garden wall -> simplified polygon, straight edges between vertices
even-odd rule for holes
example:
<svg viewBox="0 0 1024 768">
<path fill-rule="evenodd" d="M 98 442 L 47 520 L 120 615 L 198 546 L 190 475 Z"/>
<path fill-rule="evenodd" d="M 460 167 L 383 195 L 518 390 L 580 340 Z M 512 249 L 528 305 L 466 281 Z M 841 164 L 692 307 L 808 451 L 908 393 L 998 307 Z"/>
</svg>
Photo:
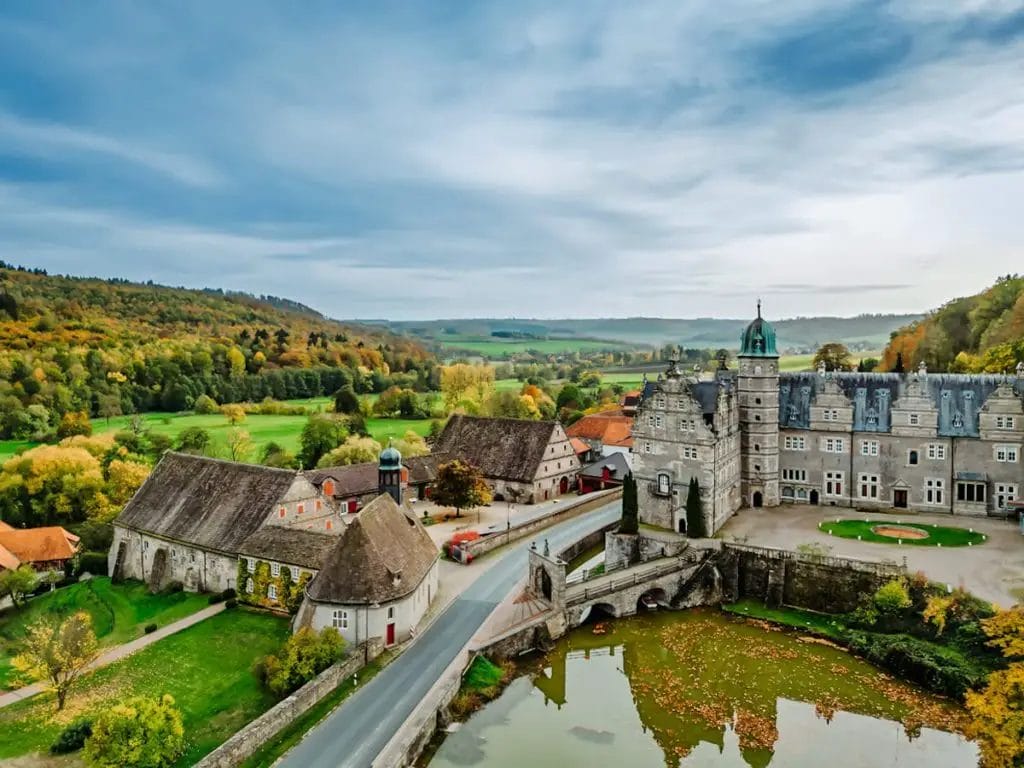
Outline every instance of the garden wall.
<svg viewBox="0 0 1024 768">
<path fill-rule="evenodd" d="M 234 768 L 254 754 L 282 730 L 337 688 L 342 682 L 360 669 L 369 661 L 377 657 L 383 650 L 383 643 L 379 638 L 358 647 L 350 657 L 340 664 L 334 665 L 243 728 L 219 747 L 196 763 L 196 768 Z"/>
</svg>

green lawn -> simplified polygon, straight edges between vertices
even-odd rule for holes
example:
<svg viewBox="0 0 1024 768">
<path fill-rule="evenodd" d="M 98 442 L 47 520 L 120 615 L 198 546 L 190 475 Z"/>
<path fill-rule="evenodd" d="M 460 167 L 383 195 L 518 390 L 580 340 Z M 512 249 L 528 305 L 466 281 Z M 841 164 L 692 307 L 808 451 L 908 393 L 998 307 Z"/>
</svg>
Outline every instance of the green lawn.
<svg viewBox="0 0 1024 768">
<path fill-rule="evenodd" d="M 735 603 L 723 605 L 721 610 L 741 616 L 759 619 L 786 626 L 812 631 L 825 636 L 839 639 L 845 626 L 837 617 L 826 614 L 786 607 L 772 608 L 764 605 L 763 602 L 750 599 L 744 599 Z"/>
<path fill-rule="evenodd" d="M 790 372 L 809 371 L 813 370 L 813 354 L 806 354 L 804 355 L 782 355 L 779 360 L 779 368 L 780 372 Z"/>
<path fill-rule="evenodd" d="M 41 617 L 61 619 L 84 609 L 92 618 L 93 626 L 102 647 L 117 645 L 141 636 L 145 625 L 153 622 L 162 627 L 208 606 L 207 596 L 182 592 L 166 595 L 152 595 L 142 582 L 127 582 L 115 585 L 107 577 L 95 577 L 39 596 L 20 609 L 11 609 L 0 615 L 0 689 L 18 686 L 12 682 L 13 670 L 9 665 L 10 658 L 18 652 L 18 646 L 25 633 L 26 627 Z"/>
<path fill-rule="evenodd" d="M 518 353 L 537 352 L 544 354 L 555 354 L 575 352 L 613 350 L 631 346 L 623 342 L 588 339 L 540 339 L 520 340 L 492 339 L 476 337 L 463 339 L 453 339 L 447 337 L 440 340 L 443 348 L 450 353 L 469 352 L 488 358 L 501 358 Z"/>
<path fill-rule="evenodd" d="M 401 438 L 410 430 L 422 436 L 426 436 L 430 429 L 431 419 L 398 419 L 368 418 L 366 422 L 367 428 L 374 440 L 383 444 L 387 443 L 388 438 Z"/>
<path fill-rule="evenodd" d="M 263 691 L 250 669 L 255 660 L 278 648 L 289 634 L 288 620 L 270 614 L 231 609 L 152 645 L 123 660 L 98 670 L 83 679 L 72 693 L 65 711 L 56 715 L 53 694 L 42 694 L 0 710 L 0 760 L 46 750 L 67 723 L 93 715 L 104 707 L 127 696 L 171 694 L 182 713 L 187 737 L 186 752 L 176 765 L 188 767 L 224 741 L 237 730 L 276 703 L 275 698 Z"/>
<path fill-rule="evenodd" d="M 847 519 L 837 522 L 835 520 L 820 522 L 819 529 L 831 535 L 866 541 L 897 545 L 900 540 L 903 545 L 957 547 L 983 544 L 987 538 L 984 534 L 963 528 L 920 523 L 913 523 L 878 520 L 871 521 Z M 880 526 L 888 526 L 921 530 L 928 535 L 924 538 L 919 539 L 905 538 L 901 539 L 881 535 L 872 530 Z"/>
</svg>

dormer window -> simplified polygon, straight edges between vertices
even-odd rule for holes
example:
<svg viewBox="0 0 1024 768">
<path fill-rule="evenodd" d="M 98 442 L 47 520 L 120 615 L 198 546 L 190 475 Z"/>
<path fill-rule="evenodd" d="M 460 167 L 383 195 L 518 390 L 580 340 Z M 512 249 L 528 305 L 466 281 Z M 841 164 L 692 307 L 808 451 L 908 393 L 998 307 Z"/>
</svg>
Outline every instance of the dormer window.
<svg viewBox="0 0 1024 768">
<path fill-rule="evenodd" d="M 914 426 L 918 426 L 920 422 L 920 415 L 916 413 L 910 413 L 908 416 L 908 421 L 909 425 Z"/>
<path fill-rule="evenodd" d="M 323 484 L 323 493 L 328 496 L 332 496 L 334 493 L 334 486 L 332 480 L 328 479 Z"/>
<path fill-rule="evenodd" d="M 1006 429 L 1010 430 L 1014 429 L 1015 420 L 1013 416 L 996 416 L 996 427 L 999 429 Z"/>
</svg>

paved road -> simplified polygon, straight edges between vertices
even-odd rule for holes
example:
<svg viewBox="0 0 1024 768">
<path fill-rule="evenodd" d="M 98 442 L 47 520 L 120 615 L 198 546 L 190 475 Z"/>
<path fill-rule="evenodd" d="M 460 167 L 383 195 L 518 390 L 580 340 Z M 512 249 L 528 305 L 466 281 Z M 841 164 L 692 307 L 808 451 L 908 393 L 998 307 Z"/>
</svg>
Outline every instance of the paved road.
<svg viewBox="0 0 1024 768">
<path fill-rule="evenodd" d="M 415 643 L 309 733 L 279 764 L 288 768 L 368 768 L 459 652 L 473 636 L 487 617 L 526 573 L 528 548 L 532 539 L 528 538 L 514 545 L 451 604 Z M 622 502 L 615 502 L 539 533 L 536 540 L 549 539 L 553 549 L 618 518 Z"/>
</svg>

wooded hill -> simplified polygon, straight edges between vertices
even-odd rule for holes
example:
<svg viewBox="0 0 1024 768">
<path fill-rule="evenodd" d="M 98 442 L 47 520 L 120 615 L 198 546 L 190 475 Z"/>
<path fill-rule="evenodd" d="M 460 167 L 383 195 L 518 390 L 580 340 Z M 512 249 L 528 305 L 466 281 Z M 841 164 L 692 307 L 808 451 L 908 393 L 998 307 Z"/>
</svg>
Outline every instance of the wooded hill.
<svg viewBox="0 0 1024 768">
<path fill-rule="evenodd" d="M 388 322 L 376 321 L 396 332 L 406 334 L 430 343 L 454 347 L 468 339 L 522 340 L 559 338 L 597 339 L 653 346 L 671 344 L 694 348 L 736 348 L 740 334 L 753 317 L 729 319 L 715 318 L 614 318 L 538 320 L 534 319 L 468 319 Z M 855 317 L 816 317 L 783 319 L 769 318 L 777 331 L 780 348 L 795 351 L 812 352 L 825 342 L 838 341 L 855 350 L 877 350 L 882 348 L 895 330 L 918 319 L 920 315 L 863 315 Z"/>
<path fill-rule="evenodd" d="M 999 279 L 993 286 L 976 295 L 954 299 L 921 319 L 906 326 L 894 334 L 883 355 L 882 368 L 889 371 L 897 366 L 897 358 L 901 356 L 904 367 L 909 370 L 924 361 L 930 370 L 962 372 L 986 372 L 995 373 L 1013 371 L 1018 362 L 1024 361 L 1024 276 L 1009 275 Z"/>
<path fill-rule="evenodd" d="M 416 341 L 395 336 L 386 330 L 336 322 L 305 306 L 283 299 L 212 290 L 195 290 L 123 281 L 48 275 L 40 270 L 22 270 L 0 262 L 0 438 L 40 438 L 52 432 L 65 413 L 87 410 L 93 416 L 156 410 L 179 411 L 191 408 L 196 397 L 207 393 L 219 403 L 309 397 L 332 393 L 350 383 L 357 392 L 381 391 L 393 383 L 416 389 L 429 389 L 435 365 L 432 356 Z"/>
</svg>

